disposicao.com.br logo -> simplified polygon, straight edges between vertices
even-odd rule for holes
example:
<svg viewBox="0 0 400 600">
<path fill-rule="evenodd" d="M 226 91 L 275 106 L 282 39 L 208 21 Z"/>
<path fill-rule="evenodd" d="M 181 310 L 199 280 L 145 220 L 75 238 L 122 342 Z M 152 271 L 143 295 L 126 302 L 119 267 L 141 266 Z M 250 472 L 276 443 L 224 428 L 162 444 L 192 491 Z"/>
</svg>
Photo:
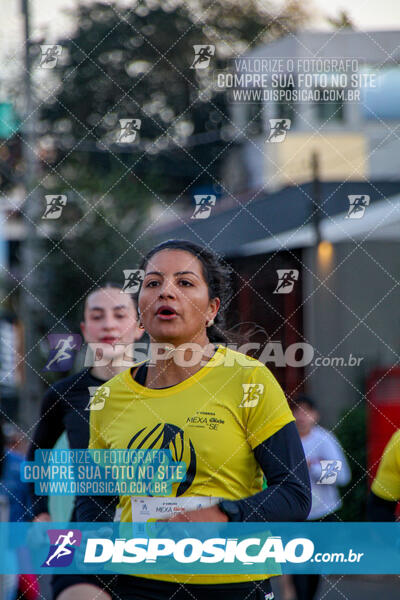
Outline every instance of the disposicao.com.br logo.
<svg viewBox="0 0 400 600">
<path fill-rule="evenodd" d="M 222 563 L 233 563 L 237 562 L 245 564 L 265 563 L 269 558 L 278 563 L 290 562 L 295 563 L 303 563 L 311 559 L 314 553 L 314 544 L 309 538 L 295 538 L 289 541 L 284 545 L 280 536 L 270 536 L 264 542 L 258 538 L 248 538 L 241 540 L 229 538 L 211 538 L 203 541 L 196 538 L 186 538 L 176 541 L 170 538 L 121 538 L 114 541 L 106 538 L 89 538 L 86 545 L 84 563 L 128 563 L 132 564 L 145 563 L 156 563 L 158 559 L 163 559 L 167 557 L 176 562 L 185 564 L 198 562 L 211 564 Z"/>
</svg>

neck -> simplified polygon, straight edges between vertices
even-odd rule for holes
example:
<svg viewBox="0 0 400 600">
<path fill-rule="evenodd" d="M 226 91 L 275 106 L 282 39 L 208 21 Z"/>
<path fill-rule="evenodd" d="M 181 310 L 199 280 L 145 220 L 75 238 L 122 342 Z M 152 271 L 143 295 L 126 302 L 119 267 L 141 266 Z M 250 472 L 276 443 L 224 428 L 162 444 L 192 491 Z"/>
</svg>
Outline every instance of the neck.
<svg viewBox="0 0 400 600">
<path fill-rule="evenodd" d="M 90 370 L 91 375 L 95 377 L 104 381 L 107 381 L 116 375 L 127 369 L 130 365 L 121 360 L 120 362 L 124 362 L 124 366 L 113 366 L 109 365 L 101 366 L 93 366 Z"/>
<path fill-rule="evenodd" d="M 310 428 L 307 430 L 299 431 L 300 438 L 303 438 L 308 436 L 311 432 L 312 428 Z"/>
<path fill-rule="evenodd" d="M 182 344 L 176 345 L 165 343 L 167 350 L 162 353 L 157 353 L 149 364 L 146 382 L 146 386 L 150 388 L 159 388 L 172 386 L 177 384 L 192 376 L 197 372 L 208 362 L 215 352 L 215 349 L 206 336 L 201 342 L 193 342 L 194 348 L 179 349 Z M 168 353 L 168 346 L 172 346 L 172 350 Z"/>
</svg>

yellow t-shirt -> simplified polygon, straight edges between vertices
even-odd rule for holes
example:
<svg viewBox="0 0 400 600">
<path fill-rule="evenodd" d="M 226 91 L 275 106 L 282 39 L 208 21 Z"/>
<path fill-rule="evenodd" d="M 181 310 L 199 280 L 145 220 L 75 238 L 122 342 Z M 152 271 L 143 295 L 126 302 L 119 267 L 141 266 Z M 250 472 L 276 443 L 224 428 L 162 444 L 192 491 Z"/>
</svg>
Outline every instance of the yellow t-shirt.
<svg viewBox="0 0 400 600">
<path fill-rule="evenodd" d="M 371 488 L 373 493 L 385 500 L 394 501 L 400 500 L 400 430 L 393 434 L 385 449 L 375 478 Z"/>
<path fill-rule="evenodd" d="M 139 384 L 133 379 L 130 369 L 114 377 L 105 384 L 111 390 L 102 410 L 90 412 L 90 449 L 170 449 L 174 460 L 186 462 L 186 481 L 173 484 L 173 496 L 209 496 L 235 500 L 254 495 L 263 489 L 263 473 L 253 454 L 253 449 L 294 419 L 281 388 L 271 372 L 260 362 L 220 345 L 211 360 L 194 375 L 174 386 L 163 389 L 150 389 Z M 152 575 L 152 579 L 193 583 L 225 583 L 263 579 L 265 575 L 163 575 Z M 130 496 L 120 496 L 120 505 L 122 509 L 121 522 L 133 521 Z"/>
</svg>

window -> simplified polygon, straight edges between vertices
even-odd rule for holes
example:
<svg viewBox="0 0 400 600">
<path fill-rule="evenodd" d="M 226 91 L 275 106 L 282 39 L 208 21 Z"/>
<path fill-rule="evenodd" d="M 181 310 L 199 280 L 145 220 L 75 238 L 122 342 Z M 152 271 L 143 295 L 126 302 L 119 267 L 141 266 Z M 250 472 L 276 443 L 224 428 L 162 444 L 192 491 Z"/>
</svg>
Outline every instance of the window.
<svg viewBox="0 0 400 600">
<path fill-rule="evenodd" d="M 295 89 L 293 85 L 287 85 L 287 86 L 279 88 L 279 90 L 284 90 L 286 95 L 288 99 L 284 101 L 277 103 L 276 108 L 276 118 L 283 119 L 291 119 L 292 125 L 296 117 L 294 102 L 292 99 L 293 95 L 294 88 Z"/>
<path fill-rule="evenodd" d="M 331 101 L 322 100 L 316 104 L 317 111 L 317 115 L 318 119 L 322 122 L 338 122 L 344 120 L 344 104 L 342 100 L 335 99 Z M 324 93 L 328 92 L 325 88 Z M 321 96 L 323 91 L 321 88 Z M 337 93 L 333 95 L 338 95 Z M 335 91 L 337 92 L 337 88 Z"/>
<path fill-rule="evenodd" d="M 245 131 L 247 135 L 255 136 L 263 133 L 265 129 L 264 124 L 264 119 L 263 102 L 259 100 L 253 102 L 246 105 L 247 112 L 246 117 L 247 123 Z"/>
</svg>

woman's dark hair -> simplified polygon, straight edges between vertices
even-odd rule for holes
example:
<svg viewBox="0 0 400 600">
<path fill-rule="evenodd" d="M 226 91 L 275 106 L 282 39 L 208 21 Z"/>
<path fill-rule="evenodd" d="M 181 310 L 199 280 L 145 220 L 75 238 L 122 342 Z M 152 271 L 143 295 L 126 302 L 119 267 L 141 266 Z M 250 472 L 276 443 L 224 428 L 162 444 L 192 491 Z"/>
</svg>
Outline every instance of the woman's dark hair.
<svg viewBox="0 0 400 600">
<path fill-rule="evenodd" d="M 124 286 L 119 283 L 112 281 L 105 281 L 101 282 L 88 292 L 85 298 L 84 307 L 86 306 L 86 302 L 88 297 L 92 294 L 101 290 L 113 288 L 118 289 L 122 291 Z M 134 308 L 137 309 L 137 299 L 135 294 L 129 293 L 125 294 L 130 297 L 134 305 Z"/>
<path fill-rule="evenodd" d="M 214 320 L 214 324 L 207 329 L 208 339 L 212 342 L 228 343 L 235 340 L 230 340 L 229 335 L 226 330 L 225 314 L 230 301 L 231 291 L 230 280 L 232 269 L 226 264 L 225 264 L 212 252 L 195 243 L 189 241 L 176 239 L 171 239 L 159 244 L 149 251 L 140 264 L 140 269 L 145 270 L 150 259 L 156 254 L 163 250 L 182 250 L 188 252 L 197 258 L 201 262 L 203 275 L 208 287 L 209 297 L 211 299 L 218 297 L 221 303 L 219 310 Z"/>
</svg>

